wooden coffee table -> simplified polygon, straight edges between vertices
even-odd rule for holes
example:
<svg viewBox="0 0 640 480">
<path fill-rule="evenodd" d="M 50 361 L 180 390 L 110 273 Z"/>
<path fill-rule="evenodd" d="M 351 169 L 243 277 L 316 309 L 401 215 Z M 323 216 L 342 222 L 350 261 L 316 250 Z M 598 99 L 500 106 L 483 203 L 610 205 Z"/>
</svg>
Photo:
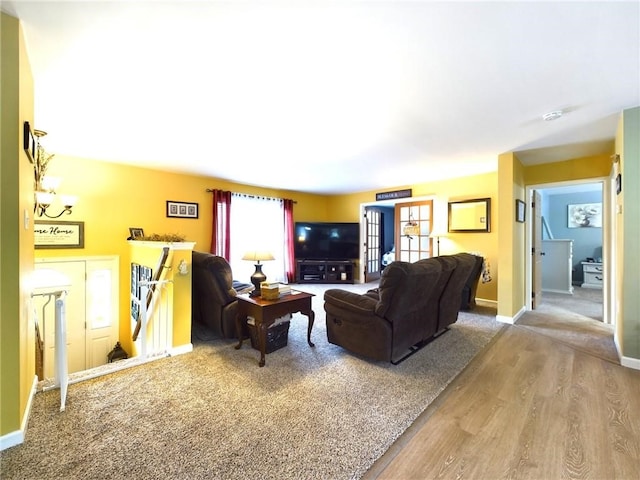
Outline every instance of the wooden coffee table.
<svg viewBox="0 0 640 480">
<path fill-rule="evenodd" d="M 248 316 L 252 316 L 255 320 L 260 353 L 259 367 L 264 367 L 267 337 L 267 329 L 279 318 L 286 314 L 300 312 L 308 317 L 307 342 L 312 347 L 316 346 L 311 341 L 311 333 L 315 315 L 311 307 L 314 294 L 293 290 L 290 294 L 284 295 L 275 300 L 266 300 L 259 297 L 251 297 L 247 295 L 238 295 L 238 304 L 236 321 L 239 343 L 234 348 L 241 349 L 243 342 L 242 327 Z"/>
</svg>

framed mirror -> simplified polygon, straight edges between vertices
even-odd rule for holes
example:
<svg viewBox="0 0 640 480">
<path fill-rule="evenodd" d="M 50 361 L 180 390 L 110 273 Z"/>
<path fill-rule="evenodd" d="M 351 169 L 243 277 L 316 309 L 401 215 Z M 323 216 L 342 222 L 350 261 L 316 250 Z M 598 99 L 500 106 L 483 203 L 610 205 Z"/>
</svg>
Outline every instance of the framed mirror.
<svg viewBox="0 0 640 480">
<path fill-rule="evenodd" d="M 464 232 L 490 232 L 490 208 L 491 198 L 482 198 L 480 199 L 475 199 L 452 202 L 448 202 L 448 231 L 461 233 Z"/>
</svg>

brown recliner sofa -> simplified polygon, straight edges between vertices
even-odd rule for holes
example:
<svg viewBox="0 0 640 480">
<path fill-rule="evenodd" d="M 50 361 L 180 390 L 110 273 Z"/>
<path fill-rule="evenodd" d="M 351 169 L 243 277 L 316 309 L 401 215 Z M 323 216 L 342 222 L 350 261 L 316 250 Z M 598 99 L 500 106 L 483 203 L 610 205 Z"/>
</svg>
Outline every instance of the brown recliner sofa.
<svg viewBox="0 0 640 480">
<path fill-rule="evenodd" d="M 440 262 L 430 260 L 418 263 L 411 263 L 399 261 L 393 262 L 383 270 L 378 288 L 363 295 L 339 289 L 328 289 L 324 295 L 328 341 L 355 353 L 371 359 L 399 363 L 419 348 L 424 340 L 425 330 L 425 322 L 432 322 L 437 325 L 437 316 L 429 318 L 424 314 L 431 300 L 431 293 L 437 285 L 442 269 Z"/>
<path fill-rule="evenodd" d="M 209 253 L 194 251 L 192 255 L 192 337 L 202 340 L 210 340 L 214 338 L 237 338 L 235 322 L 237 310 L 237 289 L 243 289 L 250 286 L 246 284 L 241 284 L 233 280 L 231 268 L 226 259 Z"/>
<path fill-rule="evenodd" d="M 462 293 L 460 310 L 469 310 L 475 308 L 476 304 L 476 300 L 475 299 L 480 277 L 483 269 L 484 257 L 471 254 L 475 263 L 463 288 Z"/>
<path fill-rule="evenodd" d="M 456 263 L 438 300 L 438 323 L 436 335 L 443 333 L 449 326 L 457 321 L 460 308 L 460 301 L 463 289 L 468 279 L 475 264 L 475 256 L 467 253 L 459 253 L 454 255 L 434 257 L 438 262 Z"/>
<path fill-rule="evenodd" d="M 382 273 L 379 287 L 362 295 L 338 289 L 332 289 L 325 292 L 325 305 L 328 341 L 370 359 L 390 361 L 395 364 L 399 363 L 441 334 L 448 330 L 449 326 L 457 321 L 462 290 L 475 263 L 474 256 L 466 253 L 423 259 L 411 264 L 403 262 L 392 262 Z M 411 304 L 411 311 L 402 310 Z"/>
</svg>

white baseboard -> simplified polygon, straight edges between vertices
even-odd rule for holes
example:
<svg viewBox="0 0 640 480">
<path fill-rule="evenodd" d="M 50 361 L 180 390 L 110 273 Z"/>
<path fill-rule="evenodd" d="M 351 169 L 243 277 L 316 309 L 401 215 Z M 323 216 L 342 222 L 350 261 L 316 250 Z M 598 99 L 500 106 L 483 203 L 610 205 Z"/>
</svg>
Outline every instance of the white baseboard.
<svg viewBox="0 0 640 480">
<path fill-rule="evenodd" d="M 621 364 L 622 366 L 627 367 L 633 369 L 640 370 L 640 359 L 639 359 L 628 357 L 621 356 L 620 358 Z"/>
<path fill-rule="evenodd" d="M 497 308 L 497 301 L 478 298 L 475 299 L 477 305 L 494 308 Z"/>
<path fill-rule="evenodd" d="M 169 353 L 172 356 L 179 355 L 192 352 L 193 350 L 193 343 L 189 343 L 184 345 L 176 347 L 173 347 Z"/>
<path fill-rule="evenodd" d="M 25 414 L 19 430 L 7 434 L 0 437 L 0 451 L 24 443 L 25 434 L 30 414 L 32 408 L 33 400 L 37 390 L 38 382 L 37 376 L 34 376 L 34 378 L 26 407 Z"/>
<path fill-rule="evenodd" d="M 526 307 L 523 306 L 520 310 L 520 311 L 516 313 L 517 314 L 512 317 L 510 317 L 499 315 L 496 316 L 497 321 L 508 324 L 515 324 L 515 323 L 520 317 L 526 313 Z"/>
</svg>

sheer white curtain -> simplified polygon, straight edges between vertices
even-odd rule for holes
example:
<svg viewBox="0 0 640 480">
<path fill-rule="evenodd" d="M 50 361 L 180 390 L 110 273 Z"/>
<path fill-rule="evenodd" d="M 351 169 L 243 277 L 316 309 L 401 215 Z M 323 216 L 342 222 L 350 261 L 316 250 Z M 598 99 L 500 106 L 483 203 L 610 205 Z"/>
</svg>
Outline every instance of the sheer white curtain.
<svg viewBox="0 0 640 480">
<path fill-rule="evenodd" d="M 230 250 L 230 262 L 234 279 L 248 283 L 255 270 L 254 262 L 241 259 L 247 251 L 268 251 L 274 256 L 275 260 L 262 262 L 263 266 L 262 270 L 269 282 L 286 282 L 285 265 L 284 213 L 282 200 L 276 199 L 251 196 L 240 194 L 233 194 L 231 199 L 230 230 L 231 245 Z"/>
</svg>

